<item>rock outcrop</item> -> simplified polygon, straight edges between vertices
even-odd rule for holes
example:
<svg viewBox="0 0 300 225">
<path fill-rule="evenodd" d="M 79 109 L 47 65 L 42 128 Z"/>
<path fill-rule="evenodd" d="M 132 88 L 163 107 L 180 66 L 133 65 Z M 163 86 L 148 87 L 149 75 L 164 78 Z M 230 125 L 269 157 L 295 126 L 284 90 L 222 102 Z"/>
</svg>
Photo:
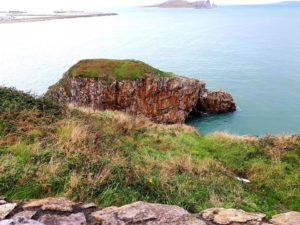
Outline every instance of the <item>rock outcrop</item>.
<svg viewBox="0 0 300 225">
<path fill-rule="evenodd" d="M 170 76 L 169 73 L 160 72 L 154 73 L 158 70 L 140 62 L 129 61 L 133 71 L 144 71 L 139 74 L 122 69 L 127 61 L 119 61 L 113 64 L 107 64 L 107 61 L 95 60 L 92 64 L 91 61 L 82 61 L 71 68 L 57 84 L 49 88 L 47 95 L 61 102 L 67 103 L 71 103 L 77 106 L 89 107 L 95 110 L 117 110 L 124 111 L 132 115 L 140 115 L 150 118 L 152 121 L 160 123 L 184 123 L 187 118 L 191 116 L 200 116 L 204 113 L 218 113 L 231 112 L 236 110 L 236 106 L 231 95 L 222 91 L 216 91 L 210 92 L 206 89 L 203 81 L 176 76 Z M 91 78 L 91 71 L 100 71 L 94 72 Z M 131 78 L 134 73 L 134 79 Z"/>
<path fill-rule="evenodd" d="M 240 210 L 234 209 L 214 208 L 205 210 L 198 214 L 192 214 L 177 206 L 142 202 L 137 202 L 120 207 L 110 207 L 101 209 L 91 202 L 86 204 L 80 203 L 76 204 L 65 198 L 48 198 L 39 200 L 31 200 L 27 202 L 12 203 L 2 202 L 0 205 L 0 212 L 3 212 L 0 221 L 0 225 L 300 225 L 300 212 L 290 212 L 273 216 L 268 222 L 264 214 L 258 213 L 251 213 Z"/>
</svg>

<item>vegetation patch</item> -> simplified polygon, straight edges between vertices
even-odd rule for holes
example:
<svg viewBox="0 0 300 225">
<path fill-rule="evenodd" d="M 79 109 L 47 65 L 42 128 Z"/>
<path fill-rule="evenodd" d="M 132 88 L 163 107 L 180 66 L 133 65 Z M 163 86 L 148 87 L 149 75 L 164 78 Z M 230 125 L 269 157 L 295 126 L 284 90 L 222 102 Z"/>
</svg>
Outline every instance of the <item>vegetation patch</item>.
<svg viewBox="0 0 300 225">
<path fill-rule="evenodd" d="M 99 59 L 94 60 L 84 60 L 80 61 L 69 70 L 68 74 L 73 77 L 85 77 L 98 79 L 103 81 L 107 83 L 110 83 L 115 80 L 122 80 L 126 79 L 129 80 L 133 80 L 145 77 L 147 75 L 155 75 L 161 77 L 170 77 L 174 74 L 161 71 L 151 66 L 140 61 L 132 60 L 121 60 Z"/>
<path fill-rule="evenodd" d="M 192 212 L 196 212 L 212 207 L 240 208 L 249 211 L 260 211 L 268 215 L 291 210 L 300 210 L 300 136 L 267 136 L 262 138 L 246 137 L 237 137 L 222 133 L 200 135 L 191 127 L 184 125 L 158 125 L 144 119 L 132 117 L 122 113 L 108 111 L 92 113 L 79 108 L 67 109 L 45 98 L 36 98 L 13 89 L 0 88 L 0 195 L 7 196 L 10 200 L 54 196 L 66 196 L 78 201 L 94 201 L 103 207 L 114 205 L 119 206 L 139 200 L 179 205 Z M 248 179 L 251 183 L 242 183 L 236 177 Z"/>
</svg>

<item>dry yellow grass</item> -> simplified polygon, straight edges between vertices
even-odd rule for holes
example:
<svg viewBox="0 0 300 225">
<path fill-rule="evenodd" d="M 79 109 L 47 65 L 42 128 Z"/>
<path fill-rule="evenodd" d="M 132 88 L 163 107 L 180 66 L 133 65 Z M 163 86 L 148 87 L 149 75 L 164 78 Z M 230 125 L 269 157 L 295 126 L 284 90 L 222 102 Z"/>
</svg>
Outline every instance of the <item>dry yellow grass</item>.
<svg viewBox="0 0 300 225">
<path fill-rule="evenodd" d="M 223 132 L 217 131 L 219 132 L 214 132 L 210 134 L 212 137 L 225 140 L 234 141 L 243 141 L 250 142 L 248 141 L 254 142 L 258 141 L 259 138 L 254 136 L 244 135 L 237 135 L 231 134 L 227 132 Z"/>
</svg>

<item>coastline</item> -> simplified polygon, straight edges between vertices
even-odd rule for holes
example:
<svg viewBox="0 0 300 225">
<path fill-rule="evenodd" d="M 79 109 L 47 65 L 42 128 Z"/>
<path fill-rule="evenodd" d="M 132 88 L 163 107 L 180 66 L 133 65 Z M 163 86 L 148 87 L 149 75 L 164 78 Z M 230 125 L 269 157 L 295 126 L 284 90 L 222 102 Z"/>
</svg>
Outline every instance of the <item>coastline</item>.
<svg viewBox="0 0 300 225">
<path fill-rule="evenodd" d="M 37 22 L 53 20 L 66 19 L 82 18 L 93 17 L 111 16 L 115 16 L 119 14 L 116 13 L 88 13 L 84 14 L 73 14 L 53 15 L 49 14 L 29 15 L 24 16 L 26 17 L 18 18 L 6 19 L 0 20 L 0 24 L 16 23 L 31 22 Z"/>
</svg>

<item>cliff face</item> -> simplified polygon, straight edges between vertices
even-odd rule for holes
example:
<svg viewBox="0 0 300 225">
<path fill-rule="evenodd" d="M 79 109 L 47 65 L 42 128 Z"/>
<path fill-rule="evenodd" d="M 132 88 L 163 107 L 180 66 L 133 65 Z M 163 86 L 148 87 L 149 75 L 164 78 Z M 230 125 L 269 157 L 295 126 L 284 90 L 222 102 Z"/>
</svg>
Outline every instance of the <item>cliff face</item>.
<svg viewBox="0 0 300 225">
<path fill-rule="evenodd" d="M 62 80 L 56 85 L 50 88 L 47 94 L 60 102 L 71 103 L 77 106 L 89 107 L 95 110 L 105 110 L 107 109 L 124 111 L 132 115 L 141 115 L 150 118 L 152 121 L 160 123 L 184 123 L 189 116 L 196 115 L 198 116 L 204 113 L 222 113 L 236 110 L 235 104 L 231 95 L 222 91 L 210 92 L 205 88 L 205 83 L 199 80 L 191 79 L 180 77 L 160 77 L 154 74 L 147 74 L 135 80 L 115 80 L 110 83 L 105 83 L 100 79 L 80 76 L 74 77 L 67 72 Z"/>
</svg>

